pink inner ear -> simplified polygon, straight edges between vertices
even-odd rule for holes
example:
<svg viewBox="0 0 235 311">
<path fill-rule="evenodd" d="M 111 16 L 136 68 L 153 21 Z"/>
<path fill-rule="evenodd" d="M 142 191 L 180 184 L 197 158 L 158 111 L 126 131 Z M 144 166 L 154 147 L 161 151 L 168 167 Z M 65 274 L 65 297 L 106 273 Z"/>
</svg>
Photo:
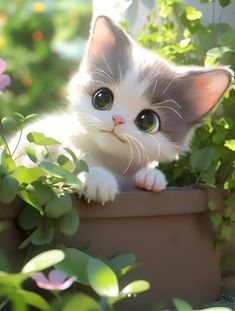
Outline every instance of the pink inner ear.
<svg viewBox="0 0 235 311">
<path fill-rule="evenodd" d="M 95 23 L 95 24 L 90 44 L 89 48 L 89 52 L 90 56 L 95 57 L 99 57 L 103 55 L 104 51 L 107 47 L 115 47 L 116 43 L 116 40 L 107 22 L 104 17 L 99 17 Z"/>
<path fill-rule="evenodd" d="M 230 83 L 230 79 L 228 73 L 225 69 L 217 70 L 201 74 L 198 74 L 193 77 L 193 86 L 198 94 L 198 100 L 199 102 L 197 108 L 197 112 L 198 116 L 202 116 L 209 112 L 218 102 L 226 90 Z"/>
</svg>

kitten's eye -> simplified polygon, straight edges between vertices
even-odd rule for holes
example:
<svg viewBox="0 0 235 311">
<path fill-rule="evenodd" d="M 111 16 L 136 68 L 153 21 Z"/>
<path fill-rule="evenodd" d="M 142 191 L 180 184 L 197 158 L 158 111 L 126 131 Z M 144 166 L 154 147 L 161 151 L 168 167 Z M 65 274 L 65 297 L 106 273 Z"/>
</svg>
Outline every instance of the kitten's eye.
<svg viewBox="0 0 235 311">
<path fill-rule="evenodd" d="M 92 99 L 92 103 L 94 107 L 95 108 L 99 110 L 107 110 L 111 108 L 113 101 L 113 95 L 111 91 L 107 88 L 100 88 L 102 89 L 97 90 L 95 94 L 93 95 Z"/>
<path fill-rule="evenodd" d="M 145 109 L 147 110 L 145 110 L 141 111 L 136 118 L 135 122 L 136 124 L 139 129 L 140 130 L 144 132 L 151 133 L 157 132 L 160 128 L 160 120 L 158 116 L 154 111 Z"/>
</svg>

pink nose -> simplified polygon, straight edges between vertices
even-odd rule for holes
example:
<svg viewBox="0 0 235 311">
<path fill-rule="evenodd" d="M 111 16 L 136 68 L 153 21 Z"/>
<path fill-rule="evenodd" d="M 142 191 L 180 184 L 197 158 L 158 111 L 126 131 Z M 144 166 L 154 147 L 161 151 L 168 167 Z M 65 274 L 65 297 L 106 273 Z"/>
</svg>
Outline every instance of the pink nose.
<svg viewBox="0 0 235 311">
<path fill-rule="evenodd" d="M 114 116 L 113 114 L 112 120 L 113 118 L 113 122 L 115 126 L 125 123 L 125 119 L 121 116 L 117 114 L 115 114 Z"/>
</svg>

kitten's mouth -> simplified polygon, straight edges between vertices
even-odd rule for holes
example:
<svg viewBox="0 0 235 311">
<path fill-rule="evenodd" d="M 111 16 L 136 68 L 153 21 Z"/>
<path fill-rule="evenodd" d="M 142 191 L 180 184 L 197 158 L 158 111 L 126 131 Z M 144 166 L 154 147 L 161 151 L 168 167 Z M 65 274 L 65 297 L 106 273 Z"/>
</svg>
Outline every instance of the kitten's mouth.
<svg viewBox="0 0 235 311">
<path fill-rule="evenodd" d="M 120 141 L 123 143 L 125 143 L 125 141 L 117 135 L 114 131 L 114 129 L 110 130 L 101 130 L 101 132 L 109 133 L 110 134 L 115 137 Z"/>
</svg>

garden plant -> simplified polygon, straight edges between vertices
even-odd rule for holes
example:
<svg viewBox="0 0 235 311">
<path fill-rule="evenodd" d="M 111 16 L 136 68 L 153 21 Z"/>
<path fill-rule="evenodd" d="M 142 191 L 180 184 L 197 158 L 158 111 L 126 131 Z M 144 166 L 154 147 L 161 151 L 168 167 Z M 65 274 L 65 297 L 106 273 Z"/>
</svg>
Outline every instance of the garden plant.
<svg viewBox="0 0 235 311">
<path fill-rule="evenodd" d="M 0 138 L 1 150 L 0 181 L 0 201 L 5 205 L 20 197 L 25 203 L 18 217 L 19 226 L 25 231 L 27 236 L 18 248 L 28 250 L 28 257 L 20 272 L 16 272 L 9 264 L 3 249 L 0 254 L 0 309 L 9 308 L 16 311 L 30 310 L 30 305 L 40 310 L 78 310 L 85 311 L 116 310 L 115 303 L 123 299 L 127 299 L 149 289 L 148 280 L 134 280 L 120 288 L 120 280 L 125 274 L 138 267 L 134 254 L 121 254 L 111 259 L 91 256 L 85 244 L 78 249 L 60 245 L 56 248 L 51 246 L 57 231 L 66 236 L 76 235 L 79 225 L 79 216 L 72 203 L 71 194 L 78 193 L 82 190 L 83 185 L 75 173 L 88 170 L 86 163 L 76 157 L 73 150 L 64 147 L 64 153 L 58 156 L 56 162 L 52 160 L 50 147 L 61 143 L 52 137 L 48 137 L 38 132 L 31 132 L 27 137 L 29 144 L 25 151 L 32 163 L 32 168 L 16 164 L 15 153 L 24 134 L 24 124 L 35 118 L 34 114 L 24 115 L 24 109 L 18 109 L 15 103 L 11 112 L 1 104 L 2 117 Z M 213 201 L 208 202 L 210 217 L 217 235 L 217 246 L 222 247 L 232 236 L 232 225 L 235 220 L 235 125 L 233 121 L 235 88 L 233 84 L 222 102 L 203 126 L 198 129 L 192 144 L 192 152 L 168 165 L 161 165 L 166 174 L 171 185 L 178 186 L 199 183 L 222 187 L 226 193 L 224 213 L 219 212 Z M 202 13 L 193 7 L 186 5 L 180 0 L 156 0 L 156 7 L 148 17 L 148 21 L 139 38 L 139 43 L 155 51 L 175 63 L 211 66 L 216 65 L 230 66 L 235 71 L 235 33 L 227 23 L 223 22 L 223 12 L 229 4 L 230 0 L 220 0 L 220 17 L 217 21 L 212 13 L 212 23 L 206 27 L 202 22 Z M 31 67 L 34 84 L 48 83 L 42 70 L 37 82 L 38 59 L 47 62 L 51 57 L 47 43 L 35 35 L 36 27 L 44 25 L 46 34 L 49 30 L 47 17 L 40 14 L 40 1 L 34 13 L 35 20 L 24 20 L 27 31 L 35 34 L 34 38 L 40 45 L 34 43 L 38 50 L 33 56 L 36 68 Z M 20 103 L 27 97 L 27 108 L 31 105 L 30 101 L 39 101 L 38 96 L 42 90 L 24 89 L 22 94 L 14 94 L 15 85 L 10 83 L 10 77 L 6 73 L 6 61 L 0 59 L 0 103 L 9 104 L 11 100 Z M 193 310 L 190 305 L 178 299 L 174 299 L 175 308 L 181 311 Z M 10 150 L 8 139 L 17 129 L 19 138 L 14 150 Z M 8 37 L 18 31 L 13 21 L 3 27 Z M 3 50 L 3 55 L 7 62 L 10 57 L 9 73 L 15 70 L 12 61 L 16 56 Z M 50 101 L 50 92 L 56 90 L 61 81 L 57 81 L 46 93 L 43 101 Z M 35 283 L 44 291 L 48 291 L 52 294 L 45 296 L 30 287 Z M 94 293 L 92 297 L 82 292 L 81 286 L 90 287 Z M 43 154 L 38 155 L 34 148 L 35 144 L 43 147 Z M 27 61 L 33 61 L 25 56 L 22 66 L 26 72 Z M 216 0 L 201 0 L 202 3 L 211 3 L 213 9 Z M 6 230 L 8 223 L 1 222 L 0 231 Z M 25 34 L 18 34 L 19 48 Z M 156 302 L 151 311 L 165 308 L 158 306 Z M 32 92 L 30 97 L 24 96 L 24 92 Z M 15 75 L 13 80 L 20 82 Z M 70 286 L 74 289 L 66 291 Z M 35 109 L 30 107 L 30 113 Z M 43 161 L 39 160 L 43 155 Z"/>
</svg>

